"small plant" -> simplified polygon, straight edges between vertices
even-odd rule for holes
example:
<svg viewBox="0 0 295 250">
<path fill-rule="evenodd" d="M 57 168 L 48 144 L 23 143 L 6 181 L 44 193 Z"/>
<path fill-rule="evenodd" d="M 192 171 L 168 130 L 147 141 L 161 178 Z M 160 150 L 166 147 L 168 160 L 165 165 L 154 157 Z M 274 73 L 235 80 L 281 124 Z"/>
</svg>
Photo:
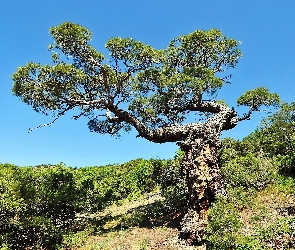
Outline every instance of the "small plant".
<svg viewBox="0 0 295 250">
<path fill-rule="evenodd" d="M 236 247 L 233 249 L 238 250 L 264 250 L 266 249 L 262 244 L 260 240 L 255 238 L 256 237 L 250 236 L 244 236 L 242 235 L 237 238 L 237 240 Z"/>
<path fill-rule="evenodd" d="M 264 243 L 268 250 L 269 249 L 287 249 L 294 248 L 295 246 L 295 218 L 281 218 L 275 223 L 269 225 L 265 228 L 264 229 L 260 229 L 258 233 L 258 238 Z"/>
<path fill-rule="evenodd" d="M 140 246 L 140 250 L 147 250 L 149 239 L 148 237 L 146 238 L 142 241 L 141 240 Z"/>
<path fill-rule="evenodd" d="M 70 231 L 65 235 L 63 235 L 63 242 L 62 244 L 63 246 L 68 248 L 81 247 L 88 237 L 90 233 L 89 230 L 85 230 L 83 231 L 74 232 Z"/>
<path fill-rule="evenodd" d="M 261 216 L 257 215 L 254 215 L 251 219 L 252 221 L 257 222 L 257 221 L 261 221 L 262 217 L 261 219 Z"/>
<path fill-rule="evenodd" d="M 134 211 L 134 213 L 126 213 L 121 219 L 121 227 L 123 228 L 127 228 L 135 226 L 139 226 L 144 222 L 146 218 L 146 214 L 142 211 Z"/>
<path fill-rule="evenodd" d="M 208 221 L 208 225 L 206 229 L 206 235 L 207 245 L 208 249 L 217 250 L 223 249 L 226 250 L 232 249 L 236 244 L 236 240 L 239 234 L 240 228 L 241 230 L 242 224 L 238 211 L 232 203 L 228 203 L 225 199 L 220 197 L 217 201 L 209 211 Z"/>
<path fill-rule="evenodd" d="M 234 204 L 235 204 L 236 207 L 240 209 L 246 208 L 252 206 L 253 200 L 250 198 L 258 192 L 253 188 L 248 188 L 250 189 L 246 190 L 242 187 L 234 187 L 228 186 L 227 189 L 228 197 L 230 202 Z"/>
<path fill-rule="evenodd" d="M 108 238 L 106 241 L 95 243 L 91 249 L 96 250 L 104 250 L 106 245 L 107 245 L 107 244 L 109 240 Z"/>
<path fill-rule="evenodd" d="M 295 193 L 295 179 L 291 177 L 280 176 L 279 180 L 278 181 L 278 190 L 284 192 L 286 194 L 294 195 Z"/>
<path fill-rule="evenodd" d="M 0 250 L 9 250 L 9 246 L 8 245 L 4 243 L 5 244 L 0 245 Z"/>
</svg>

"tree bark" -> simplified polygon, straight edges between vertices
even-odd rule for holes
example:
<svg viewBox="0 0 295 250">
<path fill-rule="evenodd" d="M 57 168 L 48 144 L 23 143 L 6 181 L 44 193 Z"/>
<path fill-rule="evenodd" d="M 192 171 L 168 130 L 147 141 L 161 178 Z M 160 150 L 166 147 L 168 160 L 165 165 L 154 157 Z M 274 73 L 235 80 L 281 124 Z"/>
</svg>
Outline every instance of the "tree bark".
<svg viewBox="0 0 295 250">
<path fill-rule="evenodd" d="M 185 240 L 190 245 L 197 245 L 202 243 L 208 221 L 208 210 L 211 204 L 215 199 L 216 195 L 221 195 L 226 196 L 226 192 L 224 186 L 219 170 L 218 163 L 217 151 L 220 144 L 219 135 L 212 134 L 204 132 L 205 133 L 198 133 L 196 137 L 190 136 L 184 141 L 178 144 L 185 153 L 181 167 L 186 179 L 187 191 L 187 212 L 182 220 L 181 227 L 180 238 Z"/>
</svg>

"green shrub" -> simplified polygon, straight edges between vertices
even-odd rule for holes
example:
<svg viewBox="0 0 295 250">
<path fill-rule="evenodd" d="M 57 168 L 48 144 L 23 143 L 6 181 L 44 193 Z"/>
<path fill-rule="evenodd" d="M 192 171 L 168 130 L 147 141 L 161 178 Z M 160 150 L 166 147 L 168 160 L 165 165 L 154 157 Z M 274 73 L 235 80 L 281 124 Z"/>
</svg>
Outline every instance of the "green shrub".
<svg viewBox="0 0 295 250">
<path fill-rule="evenodd" d="M 26 205 L 22 196 L 20 192 L 20 188 L 21 184 L 18 178 L 18 174 L 17 167 L 13 165 L 7 164 L 1 164 L 0 167 L 0 229 L 4 230 L 3 228 L 8 226 L 15 217 L 22 213 L 26 210 Z"/>
<path fill-rule="evenodd" d="M 295 179 L 291 177 L 281 176 L 279 176 L 277 184 L 278 190 L 288 195 L 295 195 Z"/>
<path fill-rule="evenodd" d="M 50 219 L 45 218 L 40 216 L 38 217 L 28 217 L 21 220 L 12 225 L 7 231 L 6 236 L 6 241 L 10 249 L 46 249 L 51 250 L 57 249 L 62 242 L 62 234 L 60 230 L 52 223 Z"/>
<path fill-rule="evenodd" d="M 144 192 L 148 192 L 155 188 L 155 182 L 152 177 L 153 171 L 153 166 L 150 161 L 145 160 L 141 159 L 137 159 L 121 165 L 118 170 L 114 177 L 117 182 L 117 188 L 115 189 L 120 199 L 130 197 L 128 198 L 136 197 L 144 193 Z"/>
<path fill-rule="evenodd" d="M 63 235 L 63 240 L 62 244 L 63 248 L 61 249 L 75 249 L 81 247 L 82 247 L 83 244 L 87 239 L 91 233 L 91 231 L 85 230 L 81 231 L 74 232 L 70 231 Z"/>
<path fill-rule="evenodd" d="M 293 151 L 292 153 L 285 155 L 278 155 L 274 157 L 273 157 L 275 162 L 277 163 L 279 172 L 282 175 L 295 177 L 295 157 Z"/>
<path fill-rule="evenodd" d="M 253 201 L 252 197 L 257 193 L 257 190 L 253 188 L 249 188 L 245 190 L 245 188 L 241 186 L 237 187 L 233 187 L 227 186 L 226 191 L 227 189 L 228 198 L 229 202 L 234 203 L 237 208 L 241 209 L 246 208 L 252 206 L 254 201 Z"/>
<path fill-rule="evenodd" d="M 98 167 L 87 167 L 85 168 L 77 169 L 74 174 L 76 191 L 77 196 L 76 201 L 76 206 L 77 210 L 83 213 L 87 212 L 91 213 L 92 212 L 96 212 L 100 210 L 105 206 L 104 201 L 104 191 L 101 186 L 97 183 L 99 179 L 104 177 L 100 177 L 100 175 L 103 175 L 105 168 L 101 167 L 98 172 Z"/>
<path fill-rule="evenodd" d="M 266 249 L 265 246 L 263 246 L 261 241 L 258 239 L 252 236 L 247 236 L 241 235 L 237 238 L 236 243 L 236 247 L 233 249 L 238 250 L 262 250 Z"/>
<path fill-rule="evenodd" d="M 244 152 L 244 151 L 241 145 L 241 142 L 232 138 L 228 137 L 226 138 L 224 138 L 221 140 L 222 146 L 218 152 L 219 156 L 219 164 L 222 165 L 226 164 L 227 163 L 233 159 L 240 156 L 243 156 Z"/>
<path fill-rule="evenodd" d="M 295 218 L 280 218 L 276 223 L 269 225 L 265 228 L 264 229 L 260 229 L 258 233 L 258 238 L 264 243 L 262 244 L 266 246 L 266 249 L 294 249 L 295 245 Z"/>
<path fill-rule="evenodd" d="M 277 170 L 277 166 L 268 159 L 256 157 L 252 154 L 248 154 L 245 156 L 237 157 L 226 163 L 221 167 L 221 172 L 224 177 L 227 184 L 233 187 L 242 187 L 246 189 L 253 188 L 259 190 L 264 188 L 268 184 L 272 182 L 276 177 Z"/>
<path fill-rule="evenodd" d="M 20 181 L 21 185 L 20 190 L 25 203 L 27 204 L 27 213 L 29 217 L 31 215 L 36 216 L 43 216 L 51 219 L 54 224 L 58 226 L 66 226 L 71 223 L 77 211 L 76 203 L 77 197 L 73 170 L 64 166 L 63 163 L 55 166 L 41 167 L 29 167 L 21 169 Z"/>
<path fill-rule="evenodd" d="M 186 206 L 187 202 L 187 198 L 185 178 L 184 177 L 180 166 L 182 158 L 182 153 L 183 152 L 179 151 L 175 158 L 176 159 L 164 161 L 162 167 L 161 172 L 159 176 L 159 182 L 161 189 L 162 196 L 165 198 L 165 210 L 168 212 L 177 212 L 182 210 Z"/>
<path fill-rule="evenodd" d="M 157 177 L 158 179 L 157 173 L 159 172 L 159 168 L 161 168 L 161 161 L 159 160 L 153 160 L 155 159 L 149 160 L 137 159 L 137 160 L 126 163 L 130 166 L 127 167 L 128 171 L 126 177 L 129 183 L 130 189 L 129 193 L 140 191 L 141 195 L 143 193 L 152 191 L 157 185 Z"/>
<path fill-rule="evenodd" d="M 285 103 L 281 105 L 280 109 L 271 115 L 263 119 L 260 127 L 248 136 L 243 139 L 242 142 L 244 144 L 251 145 L 248 149 L 249 153 L 263 152 L 264 155 L 270 158 L 278 158 L 280 163 L 279 165 L 279 170 L 280 174 L 295 176 L 295 160 L 294 156 L 295 144 L 295 138 L 294 134 L 295 130 L 295 118 L 294 114 L 295 106 L 295 102 L 289 104 Z"/>
<path fill-rule="evenodd" d="M 235 208 L 234 204 L 226 202 L 228 201 L 220 196 L 209 211 L 208 218 L 208 224 L 206 230 L 206 234 L 205 238 L 207 242 L 207 249 L 213 249 L 220 250 L 220 249 L 227 250 L 235 248 L 237 238 L 239 234 L 242 224 L 238 210 Z"/>
</svg>

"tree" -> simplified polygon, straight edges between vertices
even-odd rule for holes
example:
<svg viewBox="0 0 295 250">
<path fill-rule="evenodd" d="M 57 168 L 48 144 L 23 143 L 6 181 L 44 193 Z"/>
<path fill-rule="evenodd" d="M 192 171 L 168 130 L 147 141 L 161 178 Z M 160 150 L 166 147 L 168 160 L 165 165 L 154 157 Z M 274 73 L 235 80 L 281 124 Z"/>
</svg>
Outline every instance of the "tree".
<svg viewBox="0 0 295 250">
<path fill-rule="evenodd" d="M 24 103 L 32 106 L 34 110 L 46 115 L 51 114 L 55 117 L 52 123 L 72 109 L 79 110 L 74 119 L 84 116 L 89 118 L 88 126 L 91 131 L 103 134 L 119 135 L 123 131 L 129 131 L 132 127 L 137 130 L 138 136 L 155 143 L 176 142 L 184 152 L 182 167 L 187 185 L 187 211 L 182 224 L 182 236 L 188 239 L 191 243 L 201 241 L 207 221 L 207 211 L 216 195 L 226 195 L 217 162 L 217 150 L 220 146 L 220 135 L 222 131 L 234 128 L 238 122 L 250 118 L 251 113 L 264 105 L 268 106 L 278 104 L 279 98 L 277 94 L 272 94 L 264 87 L 248 91 L 238 99 L 238 105 L 249 106 L 249 112 L 239 117 L 235 110 L 215 98 L 215 92 L 231 79 L 223 73 L 226 68 L 235 67 L 241 55 L 237 41 L 222 35 L 221 31 L 213 29 L 206 31 L 198 30 L 187 35 L 180 36 L 172 40 L 166 49 L 159 50 L 130 38 L 113 37 L 105 44 L 110 53 L 108 59 L 89 44 L 91 33 L 88 29 L 76 24 L 66 22 L 49 30 L 55 41 L 49 48 L 52 52 L 53 65 L 43 65 L 31 62 L 17 70 L 12 77 L 14 82 L 13 91 Z M 187 119 L 190 113 L 196 113 L 200 119 L 190 124 Z"/>
<path fill-rule="evenodd" d="M 259 152 L 259 151 L 268 157 L 272 158 L 275 157 L 280 163 L 280 173 L 288 175 L 295 175 L 295 159 L 294 155 L 295 145 L 295 118 L 294 114 L 295 108 L 295 102 L 290 103 L 283 103 L 278 111 L 267 117 L 263 119 L 261 126 L 255 131 L 248 136 L 243 139 L 242 143 L 245 145 L 247 144 L 252 146 L 248 148 L 253 152 Z"/>
</svg>

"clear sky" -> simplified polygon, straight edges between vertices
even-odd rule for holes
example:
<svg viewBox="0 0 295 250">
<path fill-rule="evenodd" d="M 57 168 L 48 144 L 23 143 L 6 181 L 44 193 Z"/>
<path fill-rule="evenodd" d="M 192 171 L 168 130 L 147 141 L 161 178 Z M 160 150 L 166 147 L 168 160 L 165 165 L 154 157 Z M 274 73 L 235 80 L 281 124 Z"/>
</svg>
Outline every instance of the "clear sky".
<svg viewBox="0 0 295 250">
<path fill-rule="evenodd" d="M 92 45 L 99 51 L 105 52 L 104 45 L 109 38 L 117 36 L 133 38 L 153 46 L 158 49 L 166 48 L 170 40 L 180 35 L 187 34 L 198 29 L 206 30 L 213 28 L 222 30 L 223 34 L 242 42 L 241 47 L 243 56 L 235 69 L 231 72 L 233 76 L 231 85 L 226 86 L 220 93 L 220 97 L 226 100 L 233 107 L 237 99 L 244 91 L 265 85 L 271 92 L 279 93 L 283 101 L 289 102 L 294 101 L 295 88 L 294 84 L 295 58 L 295 0 L 250 0 L 246 1 L 214 0 L 199 1 L 195 0 L 104 0 L 53 0 L 49 1 L 31 0 L 16 0 L 6 1 L 2 0 L 0 4 L 0 123 L 0 163 L 8 162 L 21 166 L 35 165 L 45 163 L 55 164 L 61 162 L 76 167 L 121 163 L 137 158 L 169 158 L 174 156 L 177 146 L 171 143 L 163 144 L 154 144 L 143 139 L 135 138 L 136 133 L 125 134 L 119 140 L 107 135 L 101 135 L 90 132 L 87 127 L 87 118 L 75 121 L 69 116 L 63 117 L 50 127 L 44 127 L 28 134 L 28 129 L 52 121 L 52 117 L 47 117 L 35 112 L 11 93 L 12 83 L 11 76 L 16 69 L 30 61 L 42 63 L 51 63 L 51 54 L 47 50 L 47 46 L 53 41 L 48 31 L 50 27 L 58 25 L 66 21 L 77 23 L 90 29 L 93 33 Z M 241 139 L 256 129 L 263 114 L 259 113 L 253 116 L 251 120 L 240 123 L 236 128 L 223 134 L 237 139 Z M 242 113 L 246 110 L 236 109 Z"/>
</svg>

